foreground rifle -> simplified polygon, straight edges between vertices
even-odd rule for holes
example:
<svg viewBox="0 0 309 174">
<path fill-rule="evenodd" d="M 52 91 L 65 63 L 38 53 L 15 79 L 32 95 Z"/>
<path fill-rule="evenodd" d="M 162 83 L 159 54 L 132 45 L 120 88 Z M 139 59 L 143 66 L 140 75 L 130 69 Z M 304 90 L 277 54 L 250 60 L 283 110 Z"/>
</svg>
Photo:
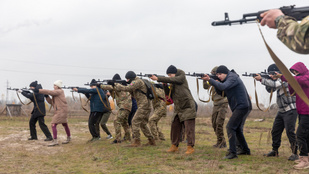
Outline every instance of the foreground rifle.
<svg viewBox="0 0 309 174">
<path fill-rule="evenodd" d="M 255 13 L 251 13 L 243 14 L 243 18 L 238 20 L 229 20 L 229 17 L 227 12 L 225 12 L 225 20 L 221 21 L 216 21 L 212 22 L 212 26 L 230 25 L 230 26 L 234 24 L 252 23 L 255 21 L 256 21 L 260 22 L 262 19 L 259 15 L 269 10 L 264 10 Z M 293 17 L 297 20 L 299 21 L 309 15 L 309 6 L 303 7 L 295 8 L 295 5 L 290 5 L 292 6 L 284 6 L 280 8 L 279 8 L 282 12 L 284 14 L 287 16 Z"/>
<path fill-rule="evenodd" d="M 114 86 L 115 83 L 118 83 L 124 86 L 128 86 L 126 85 L 128 84 L 126 80 L 101 80 L 103 81 L 98 81 L 98 83 L 100 83 Z"/>
<path fill-rule="evenodd" d="M 144 74 L 140 73 L 135 75 L 138 75 L 136 76 L 144 77 L 148 77 L 149 78 L 153 76 L 153 75 L 157 77 L 166 77 L 164 75 L 152 74 Z"/>
<path fill-rule="evenodd" d="M 198 77 L 198 79 L 200 79 L 206 75 L 207 75 L 211 78 L 215 80 L 219 80 L 219 78 L 215 75 L 212 74 L 198 73 L 193 72 L 192 75 L 190 72 L 185 75 L 189 76 Z"/>
</svg>

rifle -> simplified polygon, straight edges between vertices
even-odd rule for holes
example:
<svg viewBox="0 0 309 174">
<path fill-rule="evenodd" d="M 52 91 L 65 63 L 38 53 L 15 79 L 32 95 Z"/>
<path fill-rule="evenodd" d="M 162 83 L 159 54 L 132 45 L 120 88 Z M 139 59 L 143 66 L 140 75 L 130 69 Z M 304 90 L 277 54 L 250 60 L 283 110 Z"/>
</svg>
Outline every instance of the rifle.
<svg viewBox="0 0 309 174">
<path fill-rule="evenodd" d="M 23 88 L 13 88 L 10 87 L 6 89 L 8 90 L 12 90 L 17 91 L 21 90 L 22 91 L 32 92 L 32 90 L 30 90 L 30 89 L 25 87 Z"/>
<path fill-rule="evenodd" d="M 118 83 L 122 85 L 127 86 L 127 84 L 128 84 L 126 80 L 101 80 L 103 81 L 98 81 L 98 83 L 102 82 L 100 83 L 114 86 L 115 83 Z"/>
<path fill-rule="evenodd" d="M 271 79 L 269 75 L 271 75 L 265 72 L 257 73 L 250 73 L 244 72 L 246 73 L 242 74 L 242 76 L 251 77 L 256 77 L 258 73 L 262 78 Z"/>
<path fill-rule="evenodd" d="M 184 74 L 188 76 L 199 77 L 198 79 L 200 79 L 206 75 L 207 75 L 211 78 L 215 80 L 219 80 L 219 78 L 215 75 L 212 74 L 198 73 L 193 72 L 192 75 L 190 72 L 186 74 Z"/>
<path fill-rule="evenodd" d="M 148 77 L 149 78 L 153 76 L 153 75 L 159 77 L 166 77 L 164 75 L 152 74 L 142 74 L 140 71 L 140 74 L 136 74 L 137 76 L 144 77 Z"/>
<path fill-rule="evenodd" d="M 263 10 L 255 13 L 251 13 L 243 14 L 243 18 L 238 20 L 229 20 L 229 17 L 227 12 L 225 12 L 225 19 L 222 21 L 216 21 L 212 22 L 212 26 L 230 25 L 231 26 L 233 24 L 240 24 L 240 25 L 244 23 L 252 23 L 255 21 L 256 21 L 260 22 L 262 19 L 259 15 L 269 10 Z M 279 8 L 282 12 L 284 14 L 287 16 L 289 16 L 293 17 L 297 20 L 299 21 L 309 15 L 309 6 L 303 7 L 295 8 L 295 5 L 291 5 L 289 6 L 284 6 Z"/>
</svg>

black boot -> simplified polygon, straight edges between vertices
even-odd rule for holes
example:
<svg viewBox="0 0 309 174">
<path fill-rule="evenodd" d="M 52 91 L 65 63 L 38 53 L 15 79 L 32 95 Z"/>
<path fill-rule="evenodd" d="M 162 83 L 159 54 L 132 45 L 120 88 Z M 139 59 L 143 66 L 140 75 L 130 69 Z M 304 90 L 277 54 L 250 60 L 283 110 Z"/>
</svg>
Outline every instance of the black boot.
<svg viewBox="0 0 309 174">
<path fill-rule="evenodd" d="M 269 153 L 265 154 L 264 155 L 264 156 L 269 157 L 278 157 L 279 155 L 278 156 L 278 151 L 274 150 L 270 151 Z"/>
<path fill-rule="evenodd" d="M 222 159 L 231 159 L 238 158 L 237 154 L 229 152 L 228 152 L 224 158 Z"/>
</svg>

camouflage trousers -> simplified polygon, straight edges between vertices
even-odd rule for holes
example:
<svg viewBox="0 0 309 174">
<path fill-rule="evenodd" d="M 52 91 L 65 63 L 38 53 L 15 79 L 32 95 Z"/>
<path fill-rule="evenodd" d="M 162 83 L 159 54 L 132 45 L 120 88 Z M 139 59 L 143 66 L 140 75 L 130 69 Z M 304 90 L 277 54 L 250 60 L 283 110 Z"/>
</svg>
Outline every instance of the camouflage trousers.
<svg viewBox="0 0 309 174">
<path fill-rule="evenodd" d="M 228 107 L 228 103 L 221 103 L 223 104 L 215 105 L 214 104 L 212 115 L 212 126 L 217 137 L 217 144 L 225 143 L 224 132 L 224 124 L 227 111 Z"/>
<path fill-rule="evenodd" d="M 160 139 L 161 140 L 165 140 L 164 135 L 161 131 L 159 127 L 158 128 L 158 123 L 162 117 L 166 117 L 166 106 L 163 107 L 165 108 L 155 108 L 155 109 L 152 116 L 149 119 L 149 124 L 150 130 L 155 139 L 156 140 Z"/>
<path fill-rule="evenodd" d="M 124 140 L 131 140 L 130 131 L 128 123 L 128 117 L 130 113 L 130 111 L 125 109 L 120 109 L 117 114 L 117 115 L 114 120 L 115 136 L 115 140 L 120 141 L 121 141 L 121 127 L 123 127 L 125 134 L 124 138 L 126 139 Z"/>
<path fill-rule="evenodd" d="M 154 138 L 147 124 L 148 124 L 148 121 L 151 110 L 140 109 L 138 108 L 133 118 L 132 123 L 132 127 L 133 135 L 134 139 L 139 140 L 140 140 L 140 128 L 143 133 L 148 139 L 152 139 Z"/>
</svg>

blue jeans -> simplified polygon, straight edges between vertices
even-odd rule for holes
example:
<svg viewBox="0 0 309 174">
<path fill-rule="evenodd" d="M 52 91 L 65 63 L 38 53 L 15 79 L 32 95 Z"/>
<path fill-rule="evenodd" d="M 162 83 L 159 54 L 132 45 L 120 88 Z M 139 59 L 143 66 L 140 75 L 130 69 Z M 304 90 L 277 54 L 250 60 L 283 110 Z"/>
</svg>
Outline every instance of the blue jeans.
<svg viewBox="0 0 309 174">
<path fill-rule="evenodd" d="M 250 150 L 248 147 L 247 143 L 243 134 L 243 127 L 247 117 L 251 111 L 249 108 L 244 108 L 246 109 L 235 109 L 233 112 L 231 117 L 228 122 L 226 127 L 229 141 L 229 152 L 236 154 L 236 142 L 238 139 L 239 144 L 245 152 L 250 152 Z"/>
</svg>

